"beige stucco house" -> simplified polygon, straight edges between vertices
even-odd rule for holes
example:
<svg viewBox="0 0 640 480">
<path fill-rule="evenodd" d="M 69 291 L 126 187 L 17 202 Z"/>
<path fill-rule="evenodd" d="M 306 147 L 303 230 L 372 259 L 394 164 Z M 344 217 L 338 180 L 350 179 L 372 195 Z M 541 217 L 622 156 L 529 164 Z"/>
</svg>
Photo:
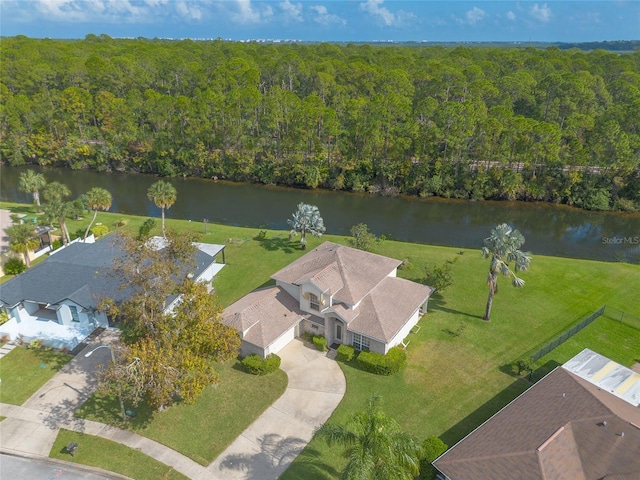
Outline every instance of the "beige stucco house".
<svg viewBox="0 0 640 480">
<path fill-rule="evenodd" d="M 276 285 L 254 291 L 228 307 L 223 314 L 223 321 L 237 329 L 242 337 L 241 355 L 256 354 L 263 356 L 278 352 L 292 340 L 305 332 L 326 337 L 329 345 L 348 344 L 359 350 L 368 350 L 386 354 L 390 348 L 403 342 L 426 311 L 428 299 L 434 288 L 396 277 L 397 269 L 401 261 L 329 242 L 325 242 L 273 275 Z"/>
</svg>

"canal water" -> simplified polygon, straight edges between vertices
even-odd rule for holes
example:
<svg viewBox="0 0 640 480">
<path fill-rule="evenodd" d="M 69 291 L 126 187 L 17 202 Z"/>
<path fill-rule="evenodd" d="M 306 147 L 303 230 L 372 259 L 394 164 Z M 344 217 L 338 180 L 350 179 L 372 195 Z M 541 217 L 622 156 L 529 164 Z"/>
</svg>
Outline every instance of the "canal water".
<svg viewBox="0 0 640 480">
<path fill-rule="evenodd" d="M 388 197 L 318 190 L 305 190 L 187 178 L 166 179 L 177 188 L 177 201 L 166 213 L 167 217 L 259 228 L 287 229 L 287 221 L 300 202 L 318 205 L 329 234 L 348 234 L 352 226 L 362 222 L 375 234 L 403 241 L 469 248 L 480 248 L 484 239 L 496 224 L 506 222 L 520 230 L 526 238 L 525 249 L 538 254 L 611 261 L 620 260 L 640 263 L 640 214 L 624 214 L 612 212 L 591 212 L 565 206 L 540 203 L 448 200 L 436 198 Z M 147 199 L 146 193 L 149 186 L 159 178 L 136 174 L 103 173 L 85 170 L 33 168 L 45 175 L 48 181 L 56 181 L 66 184 L 71 190 L 74 198 L 94 187 L 101 187 L 110 191 L 113 197 L 112 212 L 158 217 L 161 211 Z M 17 189 L 18 175 L 26 168 L 1 166 L 0 175 L 0 200 L 16 202 L 30 202 L 31 197 Z"/>
</svg>

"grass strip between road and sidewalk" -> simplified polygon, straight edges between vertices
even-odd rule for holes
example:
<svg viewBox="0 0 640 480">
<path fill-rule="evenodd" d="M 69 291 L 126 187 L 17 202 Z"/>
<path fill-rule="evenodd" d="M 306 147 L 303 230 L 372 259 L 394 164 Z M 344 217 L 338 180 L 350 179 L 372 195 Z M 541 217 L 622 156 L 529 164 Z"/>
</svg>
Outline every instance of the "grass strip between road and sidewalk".
<svg viewBox="0 0 640 480">
<path fill-rule="evenodd" d="M 126 476 L 136 480 L 187 480 L 187 477 L 168 466 L 136 450 L 109 440 L 104 439 L 94 436 L 61 429 L 54 443 L 49 456 L 54 458 L 99 468 Z M 78 447 L 73 456 L 66 451 L 66 446 L 73 442 L 77 443 Z"/>
<path fill-rule="evenodd" d="M 640 312 L 640 268 L 636 265 L 533 255 L 531 269 L 521 275 L 527 283 L 523 289 L 512 288 L 507 278 L 499 278 L 500 289 L 494 300 L 491 323 L 482 321 L 487 295 L 486 279 L 489 262 L 481 257 L 479 249 L 464 249 L 405 243 L 388 240 L 375 247 L 375 253 L 406 261 L 397 276 L 419 282 L 424 282 L 426 266 L 452 262 L 453 286 L 430 297 L 428 312 L 420 322 L 421 331 L 409 335 L 408 363 L 402 371 L 392 377 L 381 377 L 362 371 L 352 364 L 341 364 L 347 380 L 347 393 L 329 421 L 340 424 L 354 411 L 362 410 L 372 395 L 382 395 L 384 412 L 398 421 L 403 429 L 421 439 L 435 434 L 451 446 L 531 385 L 528 381 L 513 374 L 513 364 L 533 348 L 548 341 L 605 304 L 631 313 Z M 208 224 L 203 242 L 225 244 L 226 265 L 213 282 L 222 306 L 226 306 L 257 287 L 273 284 L 270 275 L 304 254 L 297 241 L 288 241 L 288 232 L 267 230 L 259 237 L 260 229 Z M 179 451 L 202 463 L 215 453 L 210 440 L 197 428 L 205 415 L 218 415 L 219 406 L 215 403 L 198 402 L 181 413 L 177 407 L 153 416 L 145 428 L 136 431 L 166 444 L 182 446 Z M 327 480 L 335 478 L 345 463 L 340 451 L 314 439 L 284 475 L 283 479 Z M 220 414 L 219 434 L 234 439 L 241 421 L 223 417 L 238 415 L 248 424 L 256 411 L 228 409 L 226 405 Z M 608 342 L 605 354 L 622 364 L 629 361 L 623 345 L 595 336 L 591 348 L 597 350 Z M 135 232 L 145 218 L 100 212 L 97 220 L 113 230 L 119 218 L 128 220 L 125 228 Z M 228 393 L 230 401 L 244 402 L 247 395 L 260 395 L 255 383 L 258 377 L 248 377 L 247 386 Z M 179 220 L 167 220 L 168 227 L 181 231 L 189 230 L 204 233 L 204 224 Z M 347 237 L 325 235 L 320 239 L 308 237 L 308 251 L 326 240 L 347 243 Z M 604 327 L 603 334 L 617 336 L 613 328 Z M 224 379 L 218 388 L 226 389 Z"/>
</svg>

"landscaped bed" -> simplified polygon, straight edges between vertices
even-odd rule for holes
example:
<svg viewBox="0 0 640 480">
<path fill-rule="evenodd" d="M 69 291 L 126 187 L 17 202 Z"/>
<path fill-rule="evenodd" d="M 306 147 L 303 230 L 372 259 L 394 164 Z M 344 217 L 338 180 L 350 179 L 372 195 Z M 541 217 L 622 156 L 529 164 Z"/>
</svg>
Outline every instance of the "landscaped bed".
<svg viewBox="0 0 640 480">
<path fill-rule="evenodd" d="M 54 350 L 37 350 L 24 347 L 16 347 L 0 360 L 0 402 L 17 405 L 21 405 L 62 368 L 72 357 Z"/>
</svg>

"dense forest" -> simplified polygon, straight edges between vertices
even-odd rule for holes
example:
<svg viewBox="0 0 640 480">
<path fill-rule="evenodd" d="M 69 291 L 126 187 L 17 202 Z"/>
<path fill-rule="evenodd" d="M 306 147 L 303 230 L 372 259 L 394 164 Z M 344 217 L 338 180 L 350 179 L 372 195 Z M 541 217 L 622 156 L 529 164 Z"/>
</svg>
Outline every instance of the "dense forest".
<svg viewBox="0 0 640 480">
<path fill-rule="evenodd" d="M 566 203 L 590 209 L 640 209 L 640 53 L 522 48 L 390 46 L 315 44 L 268 44 L 215 41 L 120 39 L 91 35 L 82 40 L 38 40 L 25 37 L 3 38 L 0 107 L 1 160 L 11 165 L 36 164 L 74 168 L 144 172 L 165 176 L 193 176 L 317 188 L 476 199 L 522 199 Z"/>
</svg>

